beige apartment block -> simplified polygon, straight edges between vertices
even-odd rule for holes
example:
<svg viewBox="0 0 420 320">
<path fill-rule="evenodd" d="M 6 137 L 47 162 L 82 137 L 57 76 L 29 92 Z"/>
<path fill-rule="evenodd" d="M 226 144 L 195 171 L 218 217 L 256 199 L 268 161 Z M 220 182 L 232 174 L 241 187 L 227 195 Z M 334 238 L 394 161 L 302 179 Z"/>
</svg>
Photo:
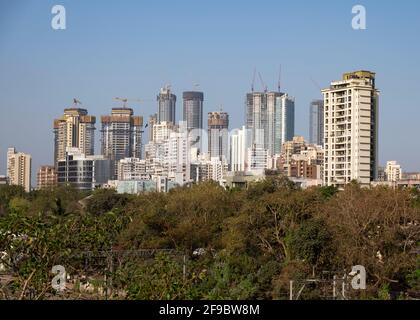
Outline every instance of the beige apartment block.
<svg viewBox="0 0 420 320">
<path fill-rule="evenodd" d="M 22 186 L 26 192 L 31 192 L 31 162 L 32 160 L 30 155 L 21 152 L 17 152 L 15 148 L 9 148 L 7 154 L 7 176 L 10 184 L 15 185 Z"/>
<path fill-rule="evenodd" d="M 56 170 L 54 166 L 42 166 L 38 169 L 37 176 L 37 187 L 39 190 L 44 189 L 48 189 L 53 188 L 57 186 L 57 174 Z"/>
<path fill-rule="evenodd" d="M 367 187 L 377 177 L 378 143 L 378 102 L 379 92 L 375 86 L 375 73 L 367 71 L 358 71 L 344 74 L 342 80 L 332 82 L 329 88 L 322 90 L 324 98 L 324 137 L 325 141 L 324 170 L 324 183 L 328 186 L 335 186 L 340 188 L 354 180 Z"/>
<path fill-rule="evenodd" d="M 54 120 L 55 151 L 54 158 L 55 156 L 55 166 L 59 160 L 64 159 L 66 155 L 66 150 L 69 148 L 79 148 L 80 152 L 89 156 L 94 154 L 94 135 L 96 119 L 94 116 L 88 115 L 88 111 L 86 109 L 76 108 L 69 108 L 64 110 L 63 116 Z"/>
</svg>

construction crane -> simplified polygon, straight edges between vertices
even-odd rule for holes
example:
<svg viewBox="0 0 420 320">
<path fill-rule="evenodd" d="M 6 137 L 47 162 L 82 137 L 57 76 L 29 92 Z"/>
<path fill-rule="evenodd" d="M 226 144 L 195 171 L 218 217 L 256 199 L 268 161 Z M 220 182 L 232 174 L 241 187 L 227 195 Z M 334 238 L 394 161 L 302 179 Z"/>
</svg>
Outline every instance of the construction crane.
<svg viewBox="0 0 420 320">
<path fill-rule="evenodd" d="M 313 79 L 311 75 L 310 78 L 311 81 L 314 85 L 316 87 L 320 90 L 318 91 L 322 91 L 322 89 L 318 82 Z"/>
<path fill-rule="evenodd" d="M 254 92 L 255 81 L 256 75 L 256 68 L 254 68 L 253 77 L 251 85 L 251 92 Z"/>
<path fill-rule="evenodd" d="M 265 92 L 269 91 L 267 86 L 263 80 L 260 72 L 258 72 L 258 76 L 264 91 Z M 254 92 L 255 86 L 255 80 L 257 72 L 256 68 L 254 68 L 253 78 L 252 81 L 251 88 L 251 92 Z"/>
<path fill-rule="evenodd" d="M 281 79 L 282 67 L 280 64 L 279 71 L 279 75 L 278 82 L 277 86 L 279 94 L 281 91 Z"/>
<path fill-rule="evenodd" d="M 82 104 L 77 98 L 73 98 L 73 105 L 76 109 L 77 107 L 77 105 L 81 105 Z"/>
<path fill-rule="evenodd" d="M 153 100 L 139 99 L 131 99 L 124 97 L 116 97 L 113 99 L 119 101 L 123 102 L 123 108 L 127 108 L 127 102 L 140 102 L 151 101 Z"/>
<path fill-rule="evenodd" d="M 260 72 L 258 72 L 258 75 L 261 83 L 263 87 L 264 92 L 267 92 L 268 91 L 268 87 L 267 86 L 263 80 Z"/>
</svg>

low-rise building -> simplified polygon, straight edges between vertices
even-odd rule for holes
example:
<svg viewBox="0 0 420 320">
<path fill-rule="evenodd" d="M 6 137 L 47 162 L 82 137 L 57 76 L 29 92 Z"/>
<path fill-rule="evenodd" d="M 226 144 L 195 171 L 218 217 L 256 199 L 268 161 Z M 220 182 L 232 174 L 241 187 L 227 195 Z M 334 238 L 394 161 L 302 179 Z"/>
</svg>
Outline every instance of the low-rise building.
<svg viewBox="0 0 420 320">
<path fill-rule="evenodd" d="M 68 148 L 64 159 L 59 159 L 57 172 L 58 176 L 58 184 L 69 184 L 80 190 L 92 190 L 98 187 L 100 187 L 106 184 L 114 174 L 114 161 L 103 156 L 87 156 L 81 153 L 81 151 L 77 148 Z"/>
<path fill-rule="evenodd" d="M 150 173 L 147 172 L 146 160 L 137 158 L 126 158 L 119 161 L 118 164 L 117 176 L 118 180 L 124 181 L 131 180 L 150 180 Z"/>
<path fill-rule="evenodd" d="M 399 188 L 415 188 L 420 189 L 420 179 L 416 179 L 418 180 L 408 180 L 388 181 L 373 181 L 371 184 L 372 187 L 385 186 L 396 189 Z"/>
<path fill-rule="evenodd" d="M 261 145 L 257 144 L 253 144 L 247 151 L 247 171 L 253 174 L 263 174 L 263 172 L 267 169 L 269 169 L 269 151 L 266 149 Z"/>
<path fill-rule="evenodd" d="M 260 175 L 251 174 L 250 172 L 228 172 L 225 178 L 224 179 L 224 187 L 233 189 L 231 188 L 247 189 L 250 184 L 256 182 L 261 181 L 265 179 L 265 173 L 264 173 Z"/>
<path fill-rule="evenodd" d="M 106 184 L 106 188 L 118 190 L 116 191 L 120 194 L 138 194 L 148 192 L 167 192 L 172 189 L 178 187 L 179 185 L 173 181 L 171 181 L 166 177 L 156 176 L 151 179 L 143 180 L 128 180 L 124 181 L 118 180 L 110 181 Z"/>
<path fill-rule="evenodd" d="M 303 137 L 296 136 L 292 141 L 288 141 L 283 144 L 281 155 L 278 159 L 278 169 L 286 176 L 292 178 L 314 179 L 315 180 L 323 179 L 323 169 L 324 151 L 322 147 L 317 145 L 307 143 Z"/>
<path fill-rule="evenodd" d="M 8 185 L 9 183 L 7 176 L 5 176 L 1 175 L 0 178 L 0 185 Z"/>
<path fill-rule="evenodd" d="M 420 172 L 403 172 L 402 175 L 402 180 L 420 180 Z"/>
<path fill-rule="evenodd" d="M 401 180 L 402 176 L 402 171 L 401 166 L 396 162 L 398 161 L 388 161 L 386 166 L 385 173 L 385 177 L 387 181 L 394 182 Z"/>
<path fill-rule="evenodd" d="M 58 182 L 57 177 L 57 173 L 55 167 L 46 165 L 47 166 L 42 166 L 38 169 L 37 176 L 37 187 L 39 190 L 42 189 L 48 189 L 56 187 Z"/>
<path fill-rule="evenodd" d="M 228 170 L 228 165 L 224 158 L 214 157 L 209 159 L 207 154 L 190 163 L 191 164 L 191 168 L 190 172 L 191 176 L 191 181 L 196 183 L 206 181 L 212 181 L 221 182 L 226 174 Z"/>
</svg>

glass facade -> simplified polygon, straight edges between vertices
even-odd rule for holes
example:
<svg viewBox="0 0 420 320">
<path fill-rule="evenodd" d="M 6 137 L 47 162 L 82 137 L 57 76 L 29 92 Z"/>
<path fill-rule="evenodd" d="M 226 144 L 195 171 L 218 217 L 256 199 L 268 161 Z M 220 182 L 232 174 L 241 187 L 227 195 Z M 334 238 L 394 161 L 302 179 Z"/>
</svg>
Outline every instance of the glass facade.
<svg viewBox="0 0 420 320">
<path fill-rule="evenodd" d="M 310 111 L 309 136 L 310 136 L 309 143 L 315 144 L 323 146 L 324 144 L 324 104 L 323 100 L 313 100 L 310 105 Z"/>
</svg>

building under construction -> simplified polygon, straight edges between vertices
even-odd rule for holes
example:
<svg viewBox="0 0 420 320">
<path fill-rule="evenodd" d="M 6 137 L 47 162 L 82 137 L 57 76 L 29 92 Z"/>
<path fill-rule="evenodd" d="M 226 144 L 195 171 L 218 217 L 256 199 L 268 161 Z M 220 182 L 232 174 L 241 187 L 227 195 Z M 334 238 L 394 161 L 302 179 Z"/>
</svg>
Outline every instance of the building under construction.
<svg viewBox="0 0 420 320">
<path fill-rule="evenodd" d="M 229 119 L 229 115 L 225 112 L 208 112 L 208 150 L 211 157 L 217 157 L 220 159 L 224 158 L 226 160 L 228 157 L 228 135 Z"/>
<path fill-rule="evenodd" d="M 135 158 L 142 158 L 142 145 L 143 123 L 143 117 L 133 115 L 133 109 L 124 107 L 120 108 L 113 108 L 110 115 L 101 116 L 102 127 L 101 132 L 101 153 L 107 158 L 113 160 L 117 163 L 119 160 L 130 157 Z"/>
</svg>

